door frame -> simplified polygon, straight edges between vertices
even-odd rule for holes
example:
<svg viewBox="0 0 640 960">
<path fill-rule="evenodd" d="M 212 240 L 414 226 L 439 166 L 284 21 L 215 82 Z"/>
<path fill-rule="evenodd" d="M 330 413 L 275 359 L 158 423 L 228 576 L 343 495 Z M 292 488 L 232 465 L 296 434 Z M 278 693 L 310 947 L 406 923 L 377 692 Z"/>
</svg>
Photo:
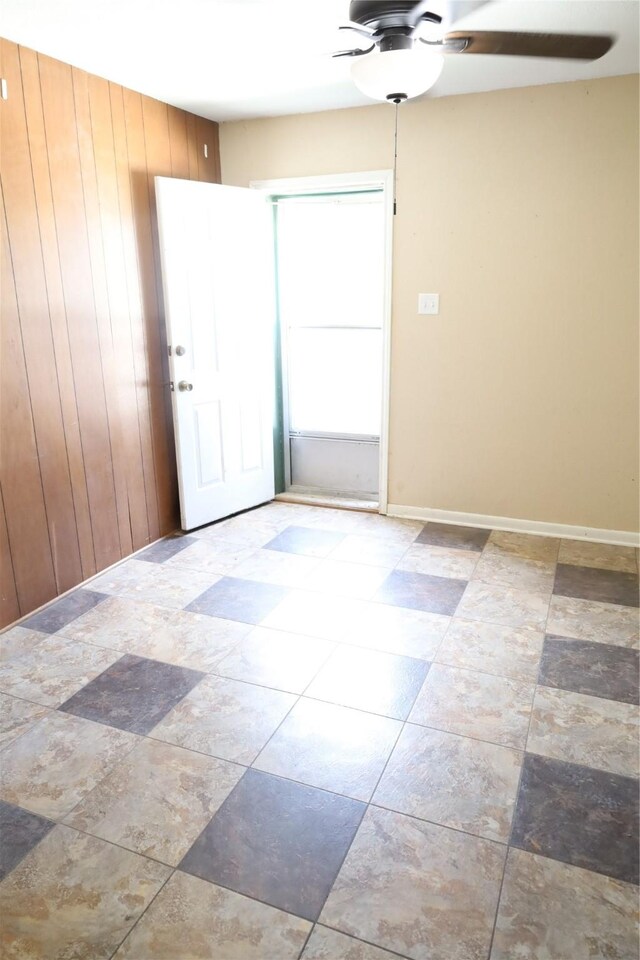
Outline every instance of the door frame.
<svg viewBox="0 0 640 960">
<path fill-rule="evenodd" d="M 385 236 L 383 292 L 382 361 L 382 404 L 379 449 L 379 513 L 386 514 L 388 505 L 389 416 L 390 408 L 392 285 L 393 205 L 393 170 L 376 170 L 337 174 L 250 181 L 250 188 L 260 190 L 268 196 L 284 196 L 288 194 L 323 193 L 339 192 L 343 190 L 370 188 L 383 190 Z M 285 459 L 288 456 L 285 442 Z M 288 402 L 285 395 L 282 403 Z"/>
</svg>

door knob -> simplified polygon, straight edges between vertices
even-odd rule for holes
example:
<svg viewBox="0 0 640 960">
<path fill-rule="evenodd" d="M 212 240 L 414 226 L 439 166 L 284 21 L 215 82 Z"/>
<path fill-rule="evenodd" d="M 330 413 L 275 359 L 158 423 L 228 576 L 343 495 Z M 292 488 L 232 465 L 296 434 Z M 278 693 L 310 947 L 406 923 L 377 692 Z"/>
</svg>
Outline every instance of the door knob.
<svg viewBox="0 0 640 960">
<path fill-rule="evenodd" d="M 178 390 L 182 392 L 188 392 L 193 390 L 193 384 L 183 380 L 178 383 Z"/>
<path fill-rule="evenodd" d="M 177 345 L 175 349 L 175 354 L 178 356 L 184 356 L 186 352 L 185 347 L 180 345 Z"/>
</svg>

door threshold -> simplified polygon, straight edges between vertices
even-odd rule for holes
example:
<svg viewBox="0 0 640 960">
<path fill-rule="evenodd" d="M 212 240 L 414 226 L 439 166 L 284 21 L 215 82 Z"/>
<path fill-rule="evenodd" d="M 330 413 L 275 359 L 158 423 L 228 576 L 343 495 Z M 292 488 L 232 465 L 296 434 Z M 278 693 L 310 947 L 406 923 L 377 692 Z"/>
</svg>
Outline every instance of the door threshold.
<svg viewBox="0 0 640 960">
<path fill-rule="evenodd" d="M 379 504 L 378 500 L 372 500 L 334 496 L 326 494 L 299 493 L 291 491 L 275 494 L 275 500 L 285 502 L 328 507 L 338 509 L 353 510 L 378 514 L 379 510 Z"/>
</svg>

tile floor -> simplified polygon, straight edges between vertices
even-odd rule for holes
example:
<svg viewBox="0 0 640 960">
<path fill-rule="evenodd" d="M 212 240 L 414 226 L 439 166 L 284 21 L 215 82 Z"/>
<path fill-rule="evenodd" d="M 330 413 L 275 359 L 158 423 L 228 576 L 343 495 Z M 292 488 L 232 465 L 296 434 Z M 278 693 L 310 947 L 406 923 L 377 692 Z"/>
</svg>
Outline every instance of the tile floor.
<svg viewBox="0 0 640 960">
<path fill-rule="evenodd" d="M 2 957 L 14 960 L 297 960 L 633 960 L 638 957 L 638 559 L 635 550 L 275 502 L 188 535 L 166 538 L 0 636 L 0 788 Z"/>
</svg>

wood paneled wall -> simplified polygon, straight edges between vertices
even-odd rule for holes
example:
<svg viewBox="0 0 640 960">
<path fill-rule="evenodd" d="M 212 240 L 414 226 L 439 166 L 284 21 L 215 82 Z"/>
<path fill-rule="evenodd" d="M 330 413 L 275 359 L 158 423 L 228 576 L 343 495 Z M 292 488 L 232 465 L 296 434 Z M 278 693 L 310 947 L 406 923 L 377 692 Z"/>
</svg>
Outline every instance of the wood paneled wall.
<svg viewBox="0 0 640 960">
<path fill-rule="evenodd" d="M 153 185 L 155 175 L 220 182 L 217 125 L 2 39 L 0 73 L 7 81 L 8 99 L 0 102 L 0 176 L 2 191 L 0 410 L 0 503 L 1 625 L 7 624 L 177 527 L 177 490 Z"/>
</svg>

